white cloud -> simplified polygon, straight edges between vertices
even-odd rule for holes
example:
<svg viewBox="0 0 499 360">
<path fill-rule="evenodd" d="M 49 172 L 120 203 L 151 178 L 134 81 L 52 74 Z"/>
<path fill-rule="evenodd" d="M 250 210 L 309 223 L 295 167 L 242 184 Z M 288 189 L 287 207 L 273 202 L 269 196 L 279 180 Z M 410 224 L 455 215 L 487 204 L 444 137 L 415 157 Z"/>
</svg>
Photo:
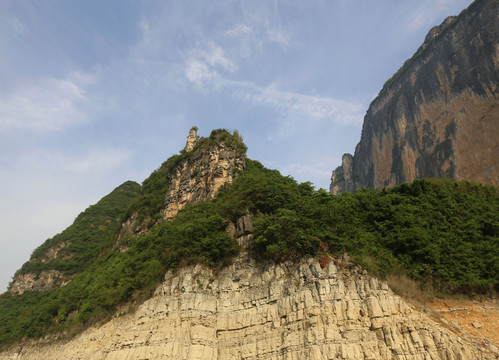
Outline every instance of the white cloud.
<svg viewBox="0 0 499 360">
<path fill-rule="evenodd" d="M 221 80 L 219 72 L 233 73 L 237 70 L 237 66 L 231 61 L 220 47 L 210 43 L 208 50 L 198 49 L 191 51 L 189 56 L 184 64 L 184 68 L 183 75 L 194 85 L 196 89 L 201 91 L 219 87 Z"/>
<path fill-rule="evenodd" d="M 230 60 L 227 57 L 224 52 L 221 48 L 217 46 L 212 44 L 210 47 L 209 51 L 204 51 L 200 52 L 199 57 L 204 60 L 213 67 L 220 67 L 226 71 L 233 72 L 237 70 L 237 66 Z"/>
<path fill-rule="evenodd" d="M 267 35 L 270 42 L 272 42 L 285 46 L 289 46 L 290 44 L 290 35 L 283 30 L 274 28 L 270 28 L 268 29 L 267 30 Z"/>
<path fill-rule="evenodd" d="M 66 79 L 59 79 L 48 77 L 19 86 L 9 94 L 4 94 L 0 99 L 0 130 L 23 129 L 45 132 L 60 130 L 68 126 L 86 121 L 85 113 L 80 109 L 80 104 L 87 99 L 85 88 L 95 80 L 85 73 L 73 73 Z"/>
<path fill-rule="evenodd" d="M 208 82 L 217 76 L 215 71 L 211 70 L 211 68 L 205 63 L 196 59 L 191 59 L 186 62 L 184 72 L 186 78 L 198 89 L 202 90 Z"/>
<path fill-rule="evenodd" d="M 312 121 L 324 120 L 343 125 L 361 126 L 366 105 L 360 102 L 343 100 L 321 96 L 310 95 L 282 90 L 275 85 L 260 87 L 251 82 L 230 80 L 219 75 L 203 63 L 191 62 L 186 70 L 186 76 L 195 86 L 199 91 L 228 91 L 232 97 L 261 106 L 267 106 L 273 108 L 285 119 L 298 119 L 302 121 Z"/>
<path fill-rule="evenodd" d="M 243 24 L 239 24 L 226 31 L 226 35 L 230 37 L 241 37 L 246 36 L 252 33 L 253 31 L 252 27 L 248 25 Z"/>
<path fill-rule="evenodd" d="M 362 122 L 362 117 L 363 105 L 359 103 L 342 100 L 326 97 L 316 96 L 284 91 L 278 89 L 273 86 L 262 88 L 256 87 L 252 87 L 257 91 L 250 97 L 254 102 L 271 106 L 283 113 L 311 120 L 331 119 L 333 122 L 345 125 L 353 125 L 360 126 Z"/>
</svg>

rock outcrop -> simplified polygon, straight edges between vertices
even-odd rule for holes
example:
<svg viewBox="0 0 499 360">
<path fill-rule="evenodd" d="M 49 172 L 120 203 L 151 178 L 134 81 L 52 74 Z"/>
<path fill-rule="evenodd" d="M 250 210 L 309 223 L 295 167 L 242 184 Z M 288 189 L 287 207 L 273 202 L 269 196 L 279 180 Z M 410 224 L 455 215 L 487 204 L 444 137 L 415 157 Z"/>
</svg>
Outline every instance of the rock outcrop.
<svg viewBox="0 0 499 360">
<path fill-rule="evenodd" d="M 25 291 L 48 291 L 64 285 L 69 282 L 70 276 L 66 275 L 60 271 L 52 269 L 50 270 L 44 270 L 39 273 L 41 274 L 25 273 L 17 274 L 9 287 L 9 293 L 16 294 L 22 295 Z"/>
<path fill-rule="evenodd" d="M 237 174 L 243 171 L 245 167 L 245 157 L 238 154 L 237 150 L 230 148 L 223 142 L 218 142 L 200 151 L 193 150 L 194 154 L 184 161 L 179 164 L 170 176 L 170 185 L 165 200 L 165 205 L 162 213 L 163 219 L 171 219 L 182 209 L 189 203 L 197 202 L 214 198 L 223 184 L 227 183 L 231 183 Z"/>
<path fill-rule="evenodd" d="M 159 219 L 154 220 L 150 217 L 139 213 L 140 209 L 133 212 L 123 221 L 118 238 L 117 246 L 122 252 L 127 250 L 126 242 L 131 238 L 147 233 L 150 227 L 158 221 L 171 219 L 188 204 L 206 200 L 214 198 L 223 184 L 232 182 L 237 175 L 245 170 L 246 162 L 246 150 L 241 148 L 241 144 L 235 144 L 234 135 L 230 135 L 227 131 L 222 129 L 213 131 L 209 138 L 197 138 L 197 128 L 193 127 L 190 131 L 183 153 L 183 158 L 164 176 L 168 178 L 168 186 Z"/>
<path fill-rule="evenodd" d="M 439 26 L 432 29 L 414 56 L 387 82 L 377 98 L 372 102 L 365 117 L 360 141 L 356 147 L 354 156 L 347 154 L 343 157 L 343 164 L 333 171 L 330 191 L 335 194 L 346 191 L 351 192 L 364 187 L 382 188 L 427 177 L 446 177 L 455 180 L 466 180 L 499 185 L 499 98 L 498 93 L 499 65 L 499 2 L 495 0 L 477 0 L 458 16 L 448 18 Z"/>
<path fill-rule="evenodd" d="M 217 274 L 198 265 L 181 269 L 176 273 L 168 272 L 163 283 L 158 287 L 153 297 L 140 306 L 135 313 L 114 318 L 103 326 L 91 328 L 69 342 L 48 344 L 28 343 L 0 355 L 0 359 L 201 359 L 406 359 L 493 359 L 494 355 L 468 345 L 455 334 L 445 329 L 392 292 L 387 285 L 344 263 L 330 261 L 323 269 L 313 258 L 296 263 L 257 265 L 243 253 L 228 267 Z"/>
</svg>

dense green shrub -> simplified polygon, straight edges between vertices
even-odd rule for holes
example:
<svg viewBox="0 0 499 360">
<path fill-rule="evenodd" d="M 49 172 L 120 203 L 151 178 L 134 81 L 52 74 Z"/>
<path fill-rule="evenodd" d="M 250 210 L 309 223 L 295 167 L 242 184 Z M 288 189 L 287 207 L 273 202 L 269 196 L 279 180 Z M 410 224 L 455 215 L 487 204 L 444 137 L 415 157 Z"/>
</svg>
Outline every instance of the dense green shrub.
<svg viewBox="0 0 499 360">
<path fill-rule="evenodd" d="M 132 181 L 128 181 L 118 187 L 109 194 L 77 216 L 73 224 L 59 234 L 46 241 L 32 253 L 31 259 L 22 266 L 18 273 L 33 273 L 37 276 L 42 270 L 57 269 L 67 275 L 73 275 L 82 271 L 101 254 L 112 247 L 116 240 L 116 234 L 121 224 L 120 218 L 126 211 L 132 201 L 139 195 L 140 185 Z M 60 247 L 57 257 L 52 260 L 46 253 L 55 247 Z"/>
</svg>

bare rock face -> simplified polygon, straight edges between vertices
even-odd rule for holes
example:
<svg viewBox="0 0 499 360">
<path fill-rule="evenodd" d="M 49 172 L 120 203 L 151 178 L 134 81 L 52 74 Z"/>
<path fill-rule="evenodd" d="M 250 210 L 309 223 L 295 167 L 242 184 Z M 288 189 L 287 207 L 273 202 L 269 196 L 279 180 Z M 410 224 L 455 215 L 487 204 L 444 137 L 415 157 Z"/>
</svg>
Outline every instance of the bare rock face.
<svg viewBox="0 0 499 360">
<path fill-rule="evenodd" d="M 445 177 L 457 180 L 466 180 L 499 185 L 499 98 L 498 94 L 499 66 L 499 2 L 492 0 L 478 0 L 457 17 L 447 18 L 442 25 L 431 30 L 424 43 L 412 58 L 387 82 L 377 98 L 372 102 L 364 120 L 361 139 L 355 150 L 355 154 L 351 159 L 343 157 L 343 164 L 332 172 L 331 193 L 351 192 L 364 187 L 383 188 L 426 177 Z"/>
<path fill-rule="evenodd" d="M 197 136 L 197 127 L 192 127 L 189 132 L 189 134 L 187 138 L 186 146 L 185 146 L 184 150 L 188 152 L 192 150 L 193 150 L 194 147 L 198 139 Z"/>
<path fill-rule="evenodd" d="M 330 262 L 323 268 L 313 259 L 278 265 L 258 266 L 243 253 L 227 268 L 216 275 L 209 270 L 198 265 L 167 273 L 164 281 L 157 289 L 153 297 L 140 306 L 135 313 L 117 317 L 100 327 L 91 328 L 69 342 L 48 344 L 28 343 L 0 355 L 1 359 L 204 359 L 387 359 L 494 359 L 494 354 L 484 353 L 441 326 L 393 293 L 386 284 L 354 270 L 346 270 L 345 264 Z"/>
<path fill-rule="evenodd" d="M 70 277 L 55 269 L 51 269 L 49 270 L 44 270 L 39 274 L 29 273 L 21 273 L 19 272 L 15 274 L 12 282 L 9 286 L 8 291 L 13 294 L 18 294 L 20 295 L 27 291 L 48 291 L 64 285 L 69 281 Z M 38 261 L 42 263 L 47 263 L 60 257 L 61 250 L 67 248 L 69 244 L 68 242 L 62 242 L 51 247 L 46 252 Z M 64 258 L 70 258 L 71 256 L 65 255 Z M 32 258 L 29 260 L 35 262 Z"/>
<path fill-rule="evenodd" d="M 172 219 L 186 204 L 210 199 L 215 197 L 222 185 L 226 183 L 231 183 L 238 173 L 244 170 L 245 166 L 245 156 L 238 156 L 236 150 L 227 147 L 224 142 L 219 142 L 202 151 L 195 153 L 186 160 L 180 163 L 170 177 L 170 185 L 166 196 L 164 209 L 162 215 L 164 219 Z"/>
<path fill-rule="evenodd" d="M 27 291 L 46 291 L 55 289 L 68 283 L 70 279 L 70 277 L 57 270 L 52 269 L 50 270 L 44 270 L 38 275 L 31 273 L 25 273 L 16 275 L 9 287 L 9 292 L 13 294 L 18 294 L 20 295 Z"/>
<path fill-rule="evenodd" d="M 224 135 L 228 134 L 225 130 L 217 131 L 207 139 L 203 138 L 199 139 L 197 135 L 197 128 L 193 127 L 190 131 L 184 151 L 185 158 L 178 163 L 168 174 L 168 188 L 159 220 L 155 220 L 148 216 L 144 217 L 137 211 L 133 212 L 122 224 L 116 245 L 123 252 L 128 250 L 127 242 L 131 237 L 135 237 L 149 232 L 150 227 L 159 221 L 171 219 L 188 204 L 211 199 L 215 197 L 223 184 L 232 182 L 239 173 L 243 172 L 246 166 L 246 156 L 244 151 L 223 139 Z"/>
</svg>

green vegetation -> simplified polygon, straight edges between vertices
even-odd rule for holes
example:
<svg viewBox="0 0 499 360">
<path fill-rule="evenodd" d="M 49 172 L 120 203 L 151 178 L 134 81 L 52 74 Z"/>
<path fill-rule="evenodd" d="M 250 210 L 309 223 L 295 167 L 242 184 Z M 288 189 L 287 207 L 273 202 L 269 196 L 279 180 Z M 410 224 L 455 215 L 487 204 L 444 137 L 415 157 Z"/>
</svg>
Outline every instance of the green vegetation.
<svg viewBox="0 0 499 360">
<path fill-rule="evenodd" d="M 174 155 L 167 160 L 144 181 L 142 185 L 142 189 L 140 197 L 132 204 L 125 215 L 124 219 L 129 218 L 132 214 L 137 213 L 139 222 L 147 220 L 147 225 L 151 225 L 157 222 L 160 217 L 160 212 L 163 207 L 170 180 L 169 176 L 172 170 L 180 164 L 181 162 L 197 156 L 209 147 L 222 143 L 229 149 L 235 149 L 238 156 L 245 156 L 247 148 L 237 130 L 232 133 L 225 129 L 217 129 L 212 131 L 208 138 L 201 137 L 194 147 L 192 151 L 188 152 L 182 150 L 180 154 Z"/>
<path fill-rule="evenodd" d="M 247 159 L 245 172 L 237 177 L 232 184 L 224 185 L 215 199 L 186 206 L 174 219 L 158 223 L 151 227 L 149 233 L 135 238 L 125 253 L 108 246 L 76 272 L 71 282 L 59 289 L 42 293 L 28 292 L 22 295 L 4 294 L 0 296 L 0 346 L 6 346 L 19 339 L 57 333 L 68 335 L 80 331 L 90 324 L 108 319 L 120 304 L 138 304 L 149 297 L 166 272 L 189 264 L 200 263 L 215 269 L 228 264 L 239 251 L 239 246 L 226 232 L 227 225 L 243 215 L 252 214 L 254 218 L 254 240 L 250 246 L 250 252 L 259 262 L 291 260 L 309 256 L 342 256 L 346 251 L 353 262 L 360 264 L 372 274 L 385 278 L 401 273 L 410 284 L 421 284 L 435 287 L 440 291 L 470 294 L 493 293 L 499 291 L 499 192 L 497 188 L 464 182 L 457 183 L 446 180 L 420 180 L 383 190 L 362 190 L 356 193 L 333 196 L 322 189 L 316 190 L 308 183 L 299 183 L 275 170 L 268 170 L 258 162 Z M 150 211 L 149 216 L 158 210 L 154 197 L 166 191 L 168 170 L 188 156 L 195 156 L 217 139 L 224 139 L 226 146 L 235 146 L 244 151 L 240 138 L 223 130 L 213 132 L 209 139 L 201 139 L 192 152 L 174 156 L 144 182 L 141 197 L 132 204 L 128 211 Z M 116 232 L 108 243 L 116 240 Z M 44 253 L 38 249 L 33 256 Z M 118 211 L 110 217 L 119 216 Z"/>
<path fill-rule="evenodd" d="M 72 279 L 68 284 L 56 290 L 43 293 L 29 292 L 22 295 L 11 295 L 7 293 L 0 296 L 0 346 L 25 337 L 41 337 L 48 333 L 79 331 L 89 324 L 109 318 L 119 304 L 129 301 L 142 301 L 149 297 L 167 270 L 198 262 L 211 266 L 220 266 L 227 263 L 239 250 L 239 246 L 225 231 L 227 223 L 216 210 L 216 202 L 203 202 L 186 208 L 171 221 L 166 221 L 154 226 L 149 234 L 137 238 L 126 252 L 113 251 L 108 253 Z"/>
<path fill-rule="evenodd" d="M 101 254 L 114 245 L 116 233 L 121 225 L 120 219 L 130 204 L 138 196 L 140 189 L 140 185 L 132 181 L 128 181 L 118 187 L 109 194 L 77 216 L 73 224 L 61 233 L 46 241 L 32 253 L 31 259 L 22 266 L 18 273 L 33 273 L 38 276 L 42 270 L 57 269 L 67 275 L 73 275 L 82 271 Z M 48 254 L 49 250 L 59 248 L 57 257 L 53 258 Z"/>
<path fill-rule="evenodd" d="M 345 252 L 349 253 L 353 261 L 362 265 L 373 274 L 383 277 L 402 269 L 412 278 L 443 292 L 482 293 L 497 291 L 499 286 L 499 192 L 495 187 L 463 182 L 457 183 L 444 179 L 420 180 L 383 190 L 365 189 L 353 194 L 344 194 L 335 197 L 322 190 L 315 191 L 308 183 L 298 184 L 292 179 L 248 161 L 248 172 L 221 193 L 221 200 L 226 202 L 224 217 L 234 219 L 246 212 L 256 215 L 252 248 L 255 257 L 262 260 L 269 259 L 276 261 L 308 255 L 316 256 L 322 242 L 331 254 L 339 257 Z"/>
</svg>

